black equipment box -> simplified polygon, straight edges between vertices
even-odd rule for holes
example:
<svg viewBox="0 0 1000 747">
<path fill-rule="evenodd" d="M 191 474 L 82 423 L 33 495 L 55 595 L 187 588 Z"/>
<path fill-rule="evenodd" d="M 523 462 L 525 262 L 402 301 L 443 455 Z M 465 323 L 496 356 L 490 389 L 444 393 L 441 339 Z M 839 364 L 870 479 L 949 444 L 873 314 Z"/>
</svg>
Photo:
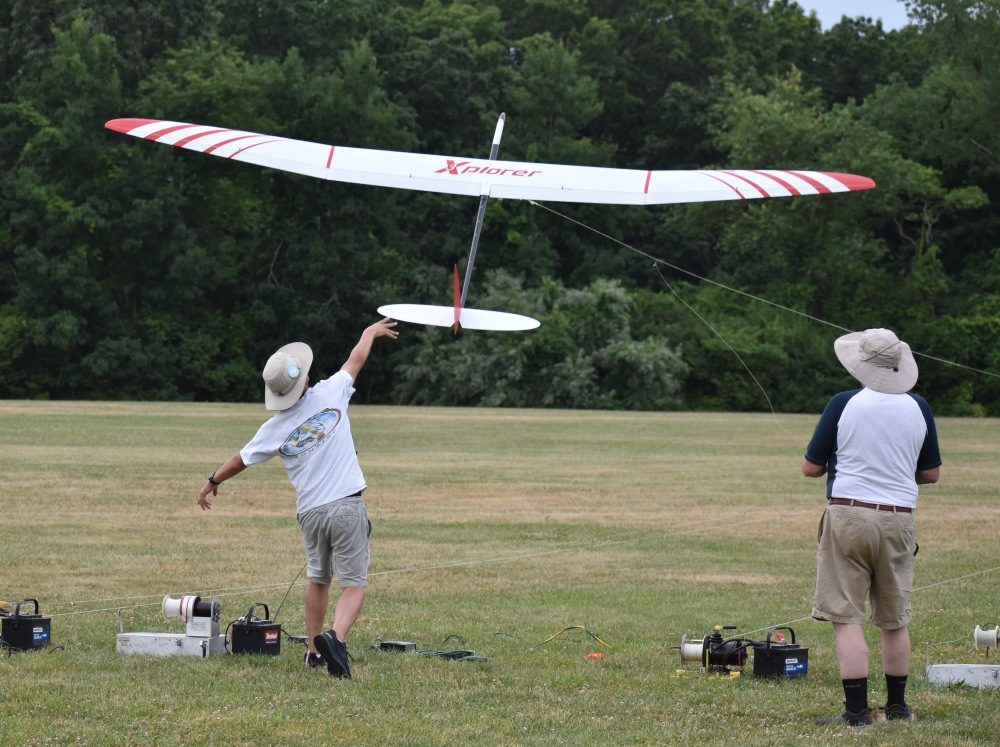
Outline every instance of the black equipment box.
<svg viewBox="0 0 1000 747">
<path fill-rule="evenodd" d="M 24 598 L 17 603 L 13 614 L 0 616 L 0 639 L 3 645 L 13 651 L 22 651 L 40 648 L 49 644 L 51 637 L 51 618 L 40 615 L 38 603 L 36 599 Z M 32 602 L 34 606 L 34 614 L 21 614 L 21 605 L 26 602 Z"/>
<path fill-rule="evenodd" d="M 269 618 L 269 610 L 266 604 L 256 603 L 249 608 L 248 613 L 232 624 L 230 648 L 232 654 L 259 654 L 271 656 L 276 656 L 280 654 L 280 624 L 271 622 Z M 264 620 L 253 615 L 254 610 L 258 607 L 264 607 Z"/>
<path fill-rule="evenodd" d="M 415 651 L 416 647 L 415 643 L 407 641 L 379 641 L 378 646 L 378 650 L 385 652 L 407 653 Z"/>
<path fill-rule="evenodd" d="M 808 668 L 808 649 L 797 645 L 794 630 L 789 627 L 777 627 L 769 630 L 766 641 L 754 643 L 753 674 L 758 677 L 786 677 L 791 678 L 806 676 Z M 791 635 L 791 642 L 772 641 L 772 634 L 781 630 L 787 630 Z"/>
</svg>

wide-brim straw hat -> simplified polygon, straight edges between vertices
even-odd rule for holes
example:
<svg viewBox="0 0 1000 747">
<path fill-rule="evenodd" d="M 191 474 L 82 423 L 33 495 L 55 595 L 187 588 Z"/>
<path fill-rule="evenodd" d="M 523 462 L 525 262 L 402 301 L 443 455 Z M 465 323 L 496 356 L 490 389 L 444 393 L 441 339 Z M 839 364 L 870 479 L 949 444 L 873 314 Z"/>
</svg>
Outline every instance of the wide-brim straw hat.
<svg viewBox="0 0 1000 747">
<path fill-rule="evenodd" d="M 886 329 L 878 328 L 847 334 L 837 339 L 834 344 L 836 355 L 847 371 L 866 387 L 883 393 L 903 393 L 911 390 L 918 378 L 918 367 L 908 344 L 899 340 L 895 333 Z"/>
<path fill-rule="evenodd" d="M 264 392 L 265 407 L 269 410 L 286 410 L 298 401 L 306 385 L 308 375 L 313 359 L 313 353 L 308 344 L 300 342 L 293 342 L 282 347 L 271 356 L 264 368 L 262 375 L 265 383 Z"/>
</svg>

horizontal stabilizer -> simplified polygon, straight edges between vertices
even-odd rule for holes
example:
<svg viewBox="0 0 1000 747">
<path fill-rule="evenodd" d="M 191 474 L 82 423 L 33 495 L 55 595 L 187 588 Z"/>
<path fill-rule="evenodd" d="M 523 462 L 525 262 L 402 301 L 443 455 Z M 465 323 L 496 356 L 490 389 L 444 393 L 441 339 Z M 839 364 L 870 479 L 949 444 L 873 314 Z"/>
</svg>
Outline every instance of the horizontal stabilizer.
<svg viewBox="0 0 1000 747">
<path fill-rule="evenodd" d="M 459 326 L 466 329 L 497 331 L 520 331 L 534 329 L 540 326 L 540 322 L 530 317 L 512 313 L 471 308 L 462 308 L 460 312 Z M 452 327 L 455 322 L 455 308 L 451 306 L 423 305 L 418 304 L 392 304 L 379 307 L 378 312 L 382 315 L 397 320 L 417 324 L 446 327 Z"/>
</svg>

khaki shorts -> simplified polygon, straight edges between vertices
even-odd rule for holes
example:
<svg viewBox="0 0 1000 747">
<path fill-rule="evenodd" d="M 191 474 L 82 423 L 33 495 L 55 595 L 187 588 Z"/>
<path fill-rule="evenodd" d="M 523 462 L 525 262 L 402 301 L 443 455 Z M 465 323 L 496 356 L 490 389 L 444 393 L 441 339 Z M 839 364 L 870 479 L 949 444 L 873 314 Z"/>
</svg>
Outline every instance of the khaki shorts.
<svg viewBox="0 0 1000 747">
<path fill-rule="evenodd" d="M 912 618 L 913 561 L 916 545 L 914 513 L 899 513 L 879 511 L 861 507 L 837 505 L 827 507 L 818 529 L 817 576 L 812 618 L 839 623 L 862 624 L 865 618 L 865 601 L 869 598 L 871 622 L 879 628 L 896 629 L 907 626 Z"/>
<path fill-rule="evenodd" d="M 370 562 L 369 538 L 370 528 L 365 505 L 361 496 L 357 495 L 344 498 L 316 507 L 297 516 L 307 557 L 307 578 L 316 583 L 331 584 L 334 565 L 341 587 L 367 586 L 367 573 Z"/>
</svg>

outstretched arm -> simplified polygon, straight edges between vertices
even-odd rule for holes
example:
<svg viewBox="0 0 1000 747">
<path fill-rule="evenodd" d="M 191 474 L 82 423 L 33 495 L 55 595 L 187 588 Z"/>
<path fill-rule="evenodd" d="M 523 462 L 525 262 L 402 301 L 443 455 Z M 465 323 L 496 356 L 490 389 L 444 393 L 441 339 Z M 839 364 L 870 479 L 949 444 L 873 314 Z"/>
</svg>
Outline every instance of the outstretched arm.
<svg viewBox="0 0 1000 747">
<path fill-rule="evenodd" d="M 360 339 L 352 351 L 348 359 L 343 365 L 341 370 L 347 372 L 355 382 L 368 357 L 373 343 L 376 338 L 385 336 L 395 340 L 398 336 L 398 332 L 394 328 L 398 323 L 387 317 L 365 329 Z"/>
<path fill-rule="evenodd" d="M 247 467 L 240 454 L 236 453 L 225 462 L 213 475 L 214 484 L 208 479 L 199 492 L 198 503 L 204 511 L 211 509 L 211 502 L 209 495 L 216 496 L 218 492 L 219 483 L 243 471 Z"/>
</svg>

